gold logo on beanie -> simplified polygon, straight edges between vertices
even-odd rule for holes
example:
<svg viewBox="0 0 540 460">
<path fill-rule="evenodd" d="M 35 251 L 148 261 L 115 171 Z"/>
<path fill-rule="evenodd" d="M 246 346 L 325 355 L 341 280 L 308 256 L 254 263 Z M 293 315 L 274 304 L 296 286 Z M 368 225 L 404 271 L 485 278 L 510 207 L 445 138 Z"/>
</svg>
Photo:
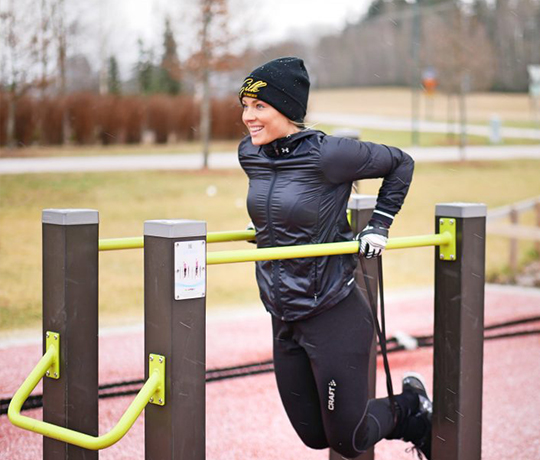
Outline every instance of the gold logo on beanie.
<svg viewBox="0 0 540 460">
<path fill-rule="evenodd" d="M 267 86 L 267 83 L 261 80 L 254 82 L 254 78 L 247 78 L 243 83 L 242 87 L 239 93 L 239 98 L 244 96 L 248 97 L 257 98 L 257 94 L 260 90 L 262 88 Z"/>
</svg>

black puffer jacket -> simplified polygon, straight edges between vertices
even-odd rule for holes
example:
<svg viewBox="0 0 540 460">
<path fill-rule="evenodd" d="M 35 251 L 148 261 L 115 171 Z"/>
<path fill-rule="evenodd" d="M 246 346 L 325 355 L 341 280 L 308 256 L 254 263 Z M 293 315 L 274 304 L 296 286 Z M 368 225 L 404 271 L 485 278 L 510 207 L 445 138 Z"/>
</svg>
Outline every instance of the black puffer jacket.
<svg viewBox="0 0 540 460">
<path fill-rule="evenodd" d="M 400 210 L 411 181 L 414 164 L 411 157 L 397 148 L 330 136 L 316 130 L 305 130 L 263 146 L 254 146 L 249 135 L 239 144 L 239 162 L 249 178 L 247 205 L 249 214 L 256 229 L 256 239 L 258 248 L 293 245 L 349 241 L 354 238 L 346 216 L 347 205 L 354 180 L 383 177 L 384 181 L 379 191 L 376 209 L 381 220 L 391 224 L 393 216 Z M 285 321 L 292 321 L 312 316 L 330 308 L 349 294 L 353 287 L 353 274 L 357 260 L 355 255 L 333 256 L 257 262 L 256 275 L 262 301 L 268 311 Z"/>
</svg>

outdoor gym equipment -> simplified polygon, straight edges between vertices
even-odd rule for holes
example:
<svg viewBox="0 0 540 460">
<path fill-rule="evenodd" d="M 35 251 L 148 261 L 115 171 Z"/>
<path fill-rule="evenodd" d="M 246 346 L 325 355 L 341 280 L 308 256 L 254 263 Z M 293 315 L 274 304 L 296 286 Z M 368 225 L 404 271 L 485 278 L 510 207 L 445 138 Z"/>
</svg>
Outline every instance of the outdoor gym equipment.
<svg viewBox="0 0 540 460">
<path fill-rule="evenodd" d="M 98 240 L 98 212 L 91 210 L 44 210 L 43 215 L 43 320 L 44 356 L 17 392 L 10 405 L 9 416 L 13 424 L 44 435 L 44 459 L 98 459 L 98 451 L 87 450 L 107 447 L 122 437 L 145 406 L 145 458 L 201 460 L 205 458 L 205 323 L 206 265 L 236 262 L 356 253 L 359 242 L 354 242 L 231 251 L 206 252 L 207 242 L 253 239 L 251 231 L 206 233 L 206 222 L 183 220 L 146 221 L 143 239 L 129 239 L 131 247 L 144 247 L 145 294 L 145 355 L 163 356 L 164 368 L 154 368 L 150 358 L 145 365 L 146 384 L 113 430 L 106 435 L 98 436 L 97 320 L 98 250 L 128 249 L 126 240 Z M 450 203 L 436 205 L 435 233 L 431 235 L 389 239 L 388 249 L 435 245 L 435 291 L 433 460 L 480 460 L 481 446 L 484 282 L 486 206 L 479 204 Z M 352 231 L 358 232 L 369 220 L 375 204 L 375 197 L 353 196 L 350 203 Z M 21 416 L 20 410 L 27 396 L 44 376 L 43 391 L 43 422 Z M 376 292 L 376 261 L 365 260 L 372 291 Z M 375 396 L 375 367 L 370 373 L 370 398 Z M 356 274 L 357 284 L 365 288 L 363 276 Z M 373 458 L 372 451 L 361 456 L 362 460 Z M 338 455 L 331 452 L 330 459 L 339 459 Z"/>
</svg>

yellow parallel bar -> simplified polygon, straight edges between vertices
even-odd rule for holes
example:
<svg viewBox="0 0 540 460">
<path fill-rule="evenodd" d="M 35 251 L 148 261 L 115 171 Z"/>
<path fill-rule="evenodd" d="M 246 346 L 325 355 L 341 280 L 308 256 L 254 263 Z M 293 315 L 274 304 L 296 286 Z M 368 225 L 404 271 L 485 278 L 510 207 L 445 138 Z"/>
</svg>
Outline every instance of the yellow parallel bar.
<svg viewBox="0 0 540 460">
<path fill-rule="evenodd" d="M 344 242 L 290 246 L 271 248 L 211 252 L 207 253 L 207 265 L 257 261 L 311 257 L 357 253 L 359 248 L 357 241 Z M 393 238 L 388 241 L 387 249 L 394 249 L 418 247 L 433 246 L 443 246 L 451 242 L 452 236 L 450 232 L 446 232 L 442 234 L 423 235 L 408 237 Z"/>
<path fill-rule="evenodd" d="M 99 250 L 104 251 L 143 248 L 144 246 L 144 237 L 129 237 L 127 238 L 122 238 L 100 239 L 99 242 Z M 211 232 L 207 234 L 207 242 L 212 243 L 238 241 L 243 241 L 253 239 L 255 238 L 255 230 L 244 230 L 242 231 L 233 231 Z"/>
<path fill-rule="evenodd" d="M 125 249 L 129 249 L 144 248 L 144 237 L 130 237 L 128 238 L 122 238 L 100 239 L 99 242 L 99 251 L 105 251 Z"/>
<path fill-rule="evenodd" d="M 64 442 L 88 449 L 97 450 L 108 447 L 120 440 L 129 430 L 158 388 L 160 379 L 159 370 L 155 370 L 144 385 L 126 411 L 113 429 L 103 436 L 96 437 L 27 417 L 20 414 L 21 409 L 25 401 L 54 361 L 54 349 L 51 345 L 47 351 L 15 394 L 8 408 L 8 418 L 15 426 Z"/>
<path fill-rule="evenodd" d="M 451 239 L 451 235 L 449 232 L 446 236 L 439 234 L 414 236 L 410 237 L 393 238 L 388 241 L 387 249 L 392 249 L 438 245 L 443 245 Z M 129 238 L 99 239 L 99 250 L 102 251 L 139 248 L 144 248 L 144 237 L 132 237 Z M 211 232 L 207 234 L 207 242 L 211 243 L 235 241 L 243 241 L 255 238 L 255 230 Z M 347 242 L 345 243 L 329 243 L 325 244 L 349 244 L 347 252 L 332 252 L 331 254 L 321 253 L 313 255 L 302 255 L 287 257 L 272 257 L 272 259 L 303 257 L 310 257 L 324 255 L 344 254 L 358 252 L 353 249 L 352 243 L 357 246 L 358 242 Z M 262 249 L 254 250 L 236 251 L 233 252 L 243 253 L 245 252 L 250 254 L 254 251 L 261 251 Z M 216 263 L 228 263 L 226 262 L 210 262 L 214 257 L 209 255 L 209 264 Z M 254 260 L 271 260 L 262 256 L 263 258 Z M 315 251 L 314 246 L 321 246 L 319 245 L 309 245 Z M 233 251 L 222 251 L 223 254 Z M 268 248 L 268 250 L 274 250 L 274 248 Z M 275 249 L 286 249 L 284 247 Z"/>
<path fill-rule="evenodd" d="M 226 242 L 237 241 L 244 241 L 252 239 L 255 239 L 255 230 L 245 230 L 241 231 L 233 231 L 211 232 L 207 233 L 207 242 L 210 243 Z"/>
</svg>

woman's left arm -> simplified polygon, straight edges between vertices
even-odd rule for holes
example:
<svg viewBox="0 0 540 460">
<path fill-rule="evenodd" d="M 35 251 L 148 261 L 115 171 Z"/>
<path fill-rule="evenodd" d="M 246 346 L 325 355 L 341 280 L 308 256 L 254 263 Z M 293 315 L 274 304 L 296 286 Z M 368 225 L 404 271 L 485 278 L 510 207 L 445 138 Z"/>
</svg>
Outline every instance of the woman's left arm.
<svg viewBox="0 0 540 460">
<path fill-rule="evenodd" d="M 321 164 L 323 172 L 329 181 L 333 183 L 341 183 L 370 178 L 384 178 L 378 193 L 377 202 L 372 219 L 378 221 L 388 229 L 393 221 L 394 217 L 400 210 L 407 194 L 412 178 L 414 167 L 414 161 L 408 154 L 397 148 L 384 145 L 358 141 L 351 139 L 326 136 L 321 154 Z"/>
<path fill-rule="evenodd" d="M 397 148 L 368 142 L 362 142 L 351 139 L 330 137 L 325 137 L 325 142 L 321 154 L 322 169 L 328 180 L 334 183 L 340 183 L 369 178 L 384 178 L 378 193 L 376 206 L 369 222 L 362 232 L 355 237 L 360 242 L 359 253 L 367 258 L 380 256 L 385 248 L 388 240 L 388 231 L 396 215 L 402 206 L 410 185 L 414 168 L 414 161 L 409 155 Z"/>
</svg>

